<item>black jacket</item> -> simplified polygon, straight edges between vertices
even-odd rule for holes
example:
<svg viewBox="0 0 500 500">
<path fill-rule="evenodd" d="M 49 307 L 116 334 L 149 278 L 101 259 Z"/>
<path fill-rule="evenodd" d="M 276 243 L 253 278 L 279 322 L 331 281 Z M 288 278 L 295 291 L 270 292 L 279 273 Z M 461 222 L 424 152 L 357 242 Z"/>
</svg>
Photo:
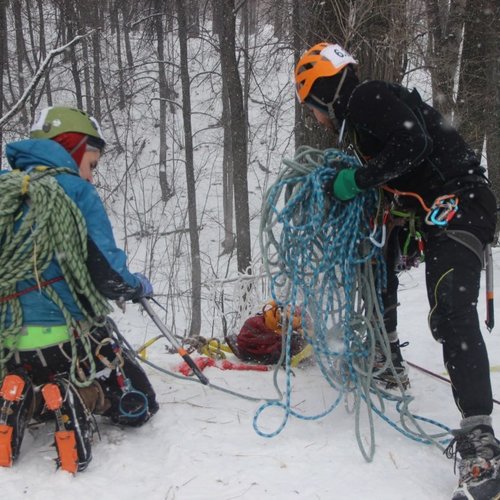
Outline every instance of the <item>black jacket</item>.
<svg viewBox="0 0 500 500">
<path fill-rule="evenodd" d="M 377 81 L 368 81 L 356 86 L 348 98 L 340 101 L 335 111 L 337 117 L 346 119 L 350 141 L 366 163 L 356 173 L 356 181 L 359 187 L 364 189 L 384 185 L 403 191 L 418 192 L 429 204 L 439 195 L 452 193 L 459 185 L 485 182 L 483 176 L 484 169 L 480 166 L 479 159 L 454 128 L 447 124 L 441 114 L 430 106 L 424 103 L 416 90 L 410 91 L 400 85 Z"/>
</svg>

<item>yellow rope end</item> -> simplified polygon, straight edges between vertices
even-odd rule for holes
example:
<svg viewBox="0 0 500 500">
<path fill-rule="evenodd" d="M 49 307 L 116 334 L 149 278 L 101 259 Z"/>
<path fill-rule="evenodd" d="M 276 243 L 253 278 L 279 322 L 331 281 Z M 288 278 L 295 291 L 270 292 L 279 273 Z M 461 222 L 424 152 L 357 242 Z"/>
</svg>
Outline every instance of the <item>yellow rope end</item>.
<svg viewBox="0 0 500 500">
<path fill-rule="evenodd" d="M 26 194 L 28 191 L 30 179 L 30 177 L 29 175 L 25 175 L 22 180 L 21 193 L 22 195 Z"/>
</svg>

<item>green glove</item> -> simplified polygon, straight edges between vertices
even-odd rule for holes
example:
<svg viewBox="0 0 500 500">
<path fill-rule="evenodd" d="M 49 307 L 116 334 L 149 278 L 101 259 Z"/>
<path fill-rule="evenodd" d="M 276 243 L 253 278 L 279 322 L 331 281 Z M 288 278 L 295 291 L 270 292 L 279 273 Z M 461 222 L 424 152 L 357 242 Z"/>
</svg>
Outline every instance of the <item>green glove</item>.
<svg viewBox="0 0 500 500">
<path fill-rule="evenodd" d="M 336 177 L 333 182 L 333 194 L 335 198 L 341 201 L 345 201 L 349 200 L 353 198 L 362 191 L 357 185 L 355 179 L 355 169 L 344 169 L 339 171 Z"/>
</svg>

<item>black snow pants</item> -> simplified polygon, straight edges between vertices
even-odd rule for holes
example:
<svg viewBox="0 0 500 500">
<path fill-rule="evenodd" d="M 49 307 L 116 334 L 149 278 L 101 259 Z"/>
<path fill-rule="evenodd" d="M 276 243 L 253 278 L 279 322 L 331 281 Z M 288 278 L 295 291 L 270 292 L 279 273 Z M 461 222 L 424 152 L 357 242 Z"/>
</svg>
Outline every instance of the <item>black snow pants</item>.
<svg viewBox="0 0 500 500">
<path fill-rule="evenodd" d="M 496 220 L 496 200 L 490 189 L 485 185 L 477 185 L 460 193 L 459 211 L 446 228 L 434 226 L 425 226 L 425 254 L 426 286 L 430 309 L 428 320 L 429 326 L 435 339 L 442 344 L 444 362 L 450 376 L 454 399 L 463 417 L 491 414 L 493 404 L 487 351 L 481 332 L 477 309 L 482 263 L 476 251 L 472 250 L 471 246 L 450 237 L 451 233 L 455 231 L 466 233 L 474 236 L 480 250 L 493 240 Z M 397 324 L 397 293 L 398 281 L 397 274 L 394 270 L 394 255 L 389 253 L 387 257 L 387 287 L 383 295 L 385 311 L 384 321 L 388 332 L 395 331 Z"/>
</svg>

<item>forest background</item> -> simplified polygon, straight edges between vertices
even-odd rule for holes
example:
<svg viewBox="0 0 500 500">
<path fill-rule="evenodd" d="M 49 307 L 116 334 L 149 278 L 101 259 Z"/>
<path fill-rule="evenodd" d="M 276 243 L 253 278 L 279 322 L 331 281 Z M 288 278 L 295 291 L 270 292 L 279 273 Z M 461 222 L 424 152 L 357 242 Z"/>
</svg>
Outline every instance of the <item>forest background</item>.
<svg viewBox="0 0 500 500">
<path fill-rule="evenodd" d="M 108 144 L 97 174 L 97 187 L 113 220 L 118 242 L 129 253 L 131 269 L 145 273 L 154 282 L 157 299 L 165 305 L 165 321 L 180 337 L 226 333 L 237 314 L 233 286 L 238 273 L 260 276 L 260 251 L 257 237 L 263 194 L 278 173 L 283 157 L 293 157 L 295 147 L 302 144 L 322 148 L 334 146 L 336 138 L 318 129 L 308 113 L 296 101 L 292 78 L 294 64 L 305 48 L 324 40 L 340 43 L 358 59 L 360 78 L 384 79 L 417 87 L 426 101 L 437 107 L 481 155 L 496 193 L 500 196 L 500 3 L 496 0 L 155 0 L 140 2 L 129 0 L 0 0 L 0 145 L 26 137 L 37 110 L 46 105 L 71 105 L 85 110 L 101 121 Z M 266 295 L 265 279 L 260 290 Z"/>
</svg>

